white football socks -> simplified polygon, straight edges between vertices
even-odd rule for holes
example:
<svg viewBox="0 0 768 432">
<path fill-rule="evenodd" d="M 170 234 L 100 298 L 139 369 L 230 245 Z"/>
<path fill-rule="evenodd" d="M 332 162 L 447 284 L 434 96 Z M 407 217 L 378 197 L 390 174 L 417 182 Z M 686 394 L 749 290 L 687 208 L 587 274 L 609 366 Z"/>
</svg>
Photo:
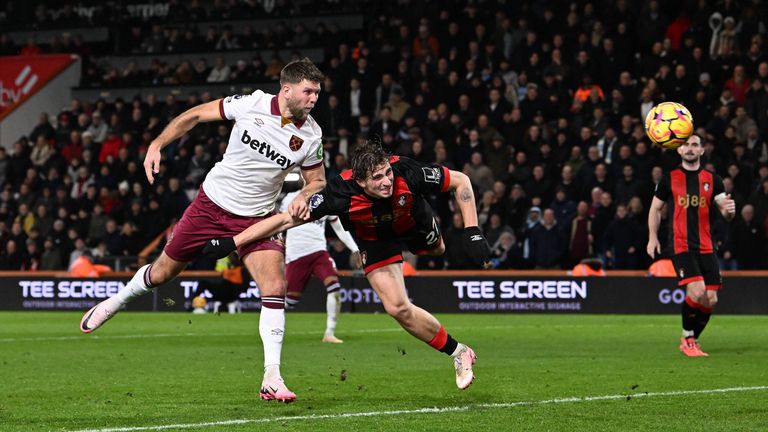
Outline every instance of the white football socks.
<svg viewBox="0 0 768 432">
<path fill-rule="evenodd" d="M 340 312 L 341 306 L 340 296 L 340 292 L 338 290 L 327 294 L 326 304 L 327 316 L 327 321 L 325 334 L 330 336 L 334 335 L 337 323 L 338 316 Z"/>
<path fill-rule="evenodd" d="M 282 308 L 278 309 L 265 307 L 263 305 L 260 313 L 259 330 L 260 336 L 263 344 L 264 352 L 265 379 L 270 378 L 279 378 L 280 374 L 279 365 L 280 367 L 282 345 L 285 329 L 285 310 Z"/>
<path fill-rule="evenodd" d="M 462 344 L 463 343 L 458 343 L 457 346 L 454 351 L 451 355 L 451 357 L 455 357 L 459 354 L 465 349 L 467 348 L 466 345 Z"/>
<path fill-rule="evenodd" d="M 152 265 L 148 264 L 140 268 L 129 282 L 116 294 L 113 297 L 109 298 L 119 306 L 123 306 L 135 298 L 148 293 L 152 292 L 152 287 L 147 284 L 149 280 L 147 273 Z"/>
</svg>

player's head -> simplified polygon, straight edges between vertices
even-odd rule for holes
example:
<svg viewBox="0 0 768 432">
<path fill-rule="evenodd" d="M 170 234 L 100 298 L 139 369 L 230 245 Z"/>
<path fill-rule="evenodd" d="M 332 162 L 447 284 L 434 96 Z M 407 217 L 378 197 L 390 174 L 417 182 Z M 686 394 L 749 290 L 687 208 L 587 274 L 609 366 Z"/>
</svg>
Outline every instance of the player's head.
<svg viewBox="0 0 768 432">
<path fill-rule="evenodd" d="M 704 147 L 700 136 L 696 134 L 692 134 L 685 143 L 680 146 L 677 150 L 684 162 L 691 163 L 695 163 L 699 162 L 700 158 L 704 153 Z"/>
<path fill-rule="evenodd" d="M 285 100 L 288 108 L 291 114 L 295 119 L 302 120 L 306 119 L 309 113 L 317 101 L 320 90 L 320 85 L 324 78 L 322 72 L 307 58 L 296 60 L 289 63 L 282 69 L 280 76 L 280 94 Z"/>
<path fill-rule="evenodd" d="M 378 142 L 373 142 L 369 141 L 357 147 L 350 163 L 353 175 L 353 177 L 359 186 L 363 188 L 366 194 L 375 198 L 389 198 L 392 194 L 392 187 L 394 182 L 392 169 L 389 163 L 389 155 Z"/>
</svg>

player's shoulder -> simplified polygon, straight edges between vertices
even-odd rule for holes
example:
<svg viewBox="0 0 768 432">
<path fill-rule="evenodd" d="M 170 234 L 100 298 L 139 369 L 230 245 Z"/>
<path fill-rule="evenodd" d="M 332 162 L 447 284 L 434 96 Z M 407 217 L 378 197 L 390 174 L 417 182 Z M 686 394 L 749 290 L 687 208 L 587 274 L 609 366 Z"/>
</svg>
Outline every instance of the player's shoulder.
<svg viewBox="0 0 768 432">
<path fill-rule="evenodd" d="M 431 164 L 425 164 L 404 156 L 391 156 L 389 161 L 395 175 L 408 178 L 419 179 L 423 178 L 426 180 L 440 178 L 440 172 L 441 168 L 437 165 Z"/>
<path fill-rule="evenodd" d="M 353 178 L 351 169 L 346 169 L 338 175 L 328 178 L 326 185 L 326 192 L 330 195 L 338 197 L 347 197 L 359 194 L 360 193 L 359 188 Z"/>
<path fill-rule="evenodd" d="M 406 170 L 419 167 L 421 164 L 414 160 L 404 156 L 395 155 L 391 155 L 388 160 L 391 166 L 396 173 L 399 171 L 408 171 Z"/>
<path fill-rule="evenodd" d="M 227 96 L 223 99 L 225 103 L 235 102 L 236 101 L 246 103 L 256 103 L 262 100 L 266 96 L 272 96 L 260 90 L 257 90 L 249 94 L 235 94 Z"/>
<path fill-rule="evenodd" d="M 303 130 L 306 126 L 308 132 L 313 136 L 322 137 L 322 129 L 315 119 L 310 115 L 308 115 L 304 127 L 302 127 Z"/>
</svg>

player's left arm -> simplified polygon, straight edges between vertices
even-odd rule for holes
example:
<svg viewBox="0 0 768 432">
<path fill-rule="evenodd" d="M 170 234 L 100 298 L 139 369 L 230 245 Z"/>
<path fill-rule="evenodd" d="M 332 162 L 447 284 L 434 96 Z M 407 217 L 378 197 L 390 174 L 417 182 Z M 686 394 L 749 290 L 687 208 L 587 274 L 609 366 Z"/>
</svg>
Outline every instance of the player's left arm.
<svg viewBox="0 0 768 432">
<path fill-rule="evenodd" d="M 714 199 L 713 199 L 724 218 L 729 221 L 734 218 L 736 211 L 735 201 L 732 199 L 730 194 L 725 191 L 722 179 L 718 176 L 715 176 L 713 183 L 713 188 Z"/>
<path fill-rule="evenodd" d="M 321 191 L 326 186 L 326 180 L 324 168 L 322 163 L 312 169 L 302 171 L 302 175 L 305 185 L 293 200 L 288 207 L 288 212 L 292 217 L 307 221 L 310 217 L 310 210 L 308 204 L 308 200 L 315 194 Z"/>
<path fill-rule="evenodd" d="M 477 210 L 474 193 L 469 177 L 461 172 L 453 170 L 449 170 L 449 183 L 447 190 L 455 193 L 456 202 L 461 212 L 463 219 L 465 228 L 478 226 Z"/>
<path fill-rule="evenodd" d="M 209 257 L 219 259 L 227 256 L 239 247 L 259 239 L 270 237 L 278 233 L 288 229 L 309 222 L 306 220 L 299 219 L 292 217 L 288 212 L 279 213 L 253 224 L 242 232 L 233 237 L 226 237 L 211 239 L 207 241 L 203 249 L 202 253 Z"/>
<path fill-rule="evenodd" d="M 454 192 L 457 204 L 461 212 L 464 223 L 464 242 L 470 255 L 477 265 L 481 266 L 486 269 L 491 267 L 490 259 L 491 253 L 490 248 L 478 224 L 477 210 L 474 193 L 469 177 L 461 172 L 453 170 L 448 170 L 449 176 L 447 190 Z"/>
</svg>

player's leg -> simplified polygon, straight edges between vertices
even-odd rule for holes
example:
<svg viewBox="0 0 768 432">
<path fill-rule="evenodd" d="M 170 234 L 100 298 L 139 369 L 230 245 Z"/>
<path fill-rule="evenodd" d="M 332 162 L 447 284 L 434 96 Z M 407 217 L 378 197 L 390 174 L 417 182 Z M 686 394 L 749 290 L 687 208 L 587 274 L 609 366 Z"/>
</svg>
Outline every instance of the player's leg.
<svg viewBox="0 0 768 432">
<path fill-rule="evenodd" d="M 292 402 L 297 397 L 294 393 L 287 389 L 281 376 L 280 369 L 282 345 L 285 329 L 285 304 L 286 282 L 284 274 L 284 255 L 281 251 L 271 250 L 256 250 L 245 255 L 243 261 L 260 290 L 262 304 L 259 323 L 259 332 L 263 344 L 264 356 L 264 376 L 260 392 L 260 397 L 265 400 L 277 400 L 285 402 Z"/>
<path fill-rule="evenodd" d="M 706 292 L 701 298 L 701 302 L 702 306 L 700 315 L 694 331 L 694 335 L 697 340 L 707 325 L 718 301 L 718 291 L 722 286 L 722 280 L 719 269 L 719 263 L 715 254 L 708 254 L 704 255 L 699 255 L 699 263 L 702 270 Z"/>
<path fill-rule="evenodd" d="M 316 277 L 321 280 L 326 290 L 326 309 L 327 313 L 326 328 L 322 341 L 328 343 L 343 343 L 343 341 L 335 336 L 335 332 L 341 307 L 341 301 L 340 294 L 341 286 L 338 276 L 335 263 L 326 251 L 320 251 L 313 263 L 312 270 L 312 274 Z"/>
<path fill-rule="evenodd" d="M 311 267 L 308 262 L 308 257 L 302 257 L 285 265 L 286 271 L 285 270 L 287 284 L 286 293 L 286 307 L 290 308 L 295 306 L 299 303 L 304 290 L 312 274 Z"/>
<path fill-rule="evenodd" d="M 338 276 L 329 276 L 322 281 L 326 289 L 326 313 L 327 311 L 326 328 L 322 341 L 328 343 L 343 343 L 343 341 L 335 336 L 335 332 L 341 307 L 341 302 L 340 291 L 341 287 Z"/>
<path fill-rule="evenodd" d="M 178 261 L 171 258 L 164 251 L 153 263 L 143 266 L 135 273 L 133 277 L 118 293 L 94 306 L 81 319 L 80 328 L 82 332 L 87 333 L 93 332 L 114 316 L 123 306 L 135 298 L 148 293 L 155 287 L 162 285 L 176 277 L 186 266 L 188 262 Z"/>
<path fill-rule="evenodd" d="M 95 330 L 112 317 L 124 305 L 133 299 L 149 292 L 153 288 L 168 282 L 179 274 L 185 268 L 187 263 L 196 258 L 202 249 L 207 239 L 231 233 L 230 231 L 222 231 L 225 227 L 220 223 L 215 223 L 228 215 L 224 210 L 212 203 L 201 191 L 192 203 L 184 212 L 179 222 L 175 225 L 163 251 L 158 259 L 153 263 L 140 268 L 126 286 L 114 296 L 100 303 L 86 313 L 80 323 L 81 331 L 89 333 Z M 246 224 L 249 220 L 245 220 L 241 223 Z"/>
<path fill-rule="evenodd" d="M 679 348 L 681 352 L 687 356 L 703 356 L 707 354 L 700 351 L 696 342 L 695 333 L 696 326 L 700 319 L 703 312 L 702 308 L 707 309 L 702 304 L 706 291 L 703 277 L 698 263 L 690 253 L 682 253 L 674 256 L 673 261 L 678 277 L 678 286 L 686 286 L 686 297 L 681 307 L 682 323 L 682 335 Z"/>
<path fill-rule="evenodd" d="M 427 343 L 434 348 L 452 357 L 456 373 L 456 384 L 461 389 L 466 389 L 472 382 L 474 378 L 472 367 L 475 361 L 475 355 L 472 349 L 463 344 L 459 343 L 449 335 L 437 319 L 427 311 L 411 303 L 406 293 L 401 262 L 397 261 L 374 269 L 367 274 L 368 281 L 381 300 L 388 314 L 394 318 L 404 329 L 417 338 Z"/>
</svg>

